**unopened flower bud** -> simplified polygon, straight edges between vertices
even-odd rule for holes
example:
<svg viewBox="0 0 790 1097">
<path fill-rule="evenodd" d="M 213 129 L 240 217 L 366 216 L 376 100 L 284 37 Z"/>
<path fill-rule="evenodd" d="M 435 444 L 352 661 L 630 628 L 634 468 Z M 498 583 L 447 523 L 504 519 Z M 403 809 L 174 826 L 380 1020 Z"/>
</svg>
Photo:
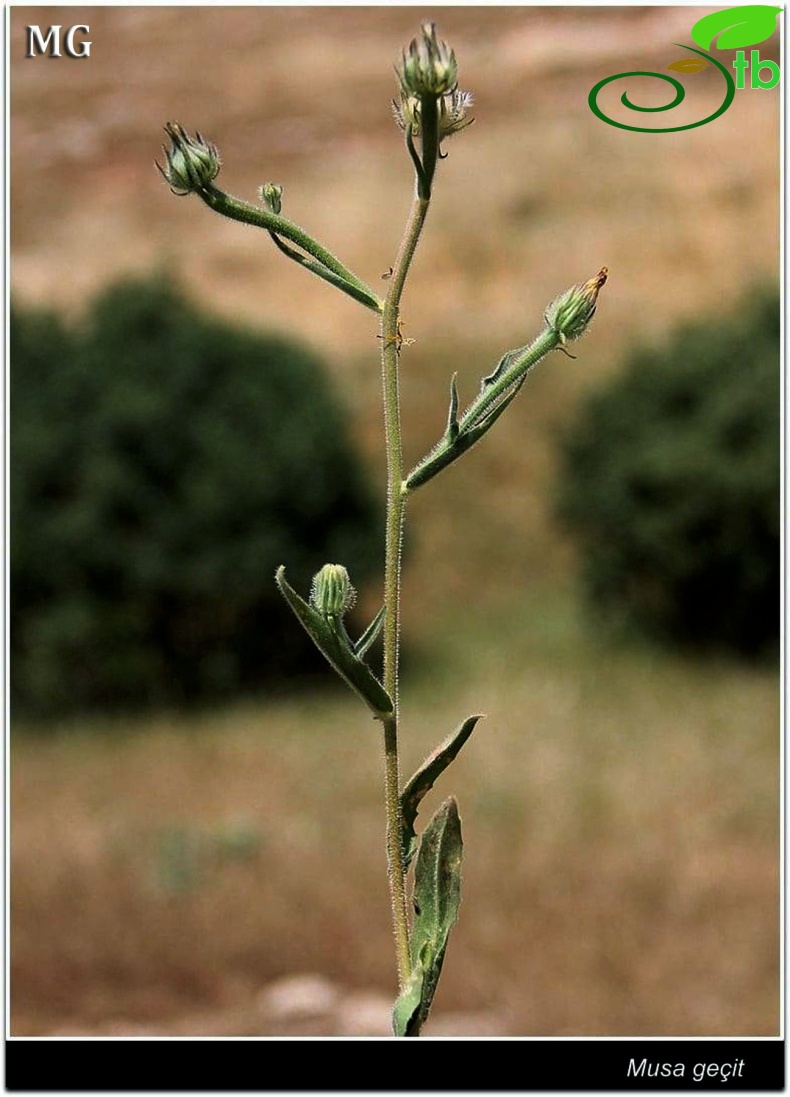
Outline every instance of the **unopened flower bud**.
<svg viewBox="0 0 790 1097">
<path fill-rule="evenodd" d="M 594 316 L 598 295 L 608 276 L 608 268 L 603 266 L 595 277 L 582 284 L 577 284 L 553 300 L 546 310 L 545 319 L 548 326 L 558 334 L 562 343 L 575 339 L 582 335 Z"/>
<path fill-rule="evenodd" d="M 260 187 L 259 192 L 262 201 L 271 213 L 278 215 L 281 211 L 283 189 L 282 185 L 271 183 L 266 183 Z"/>
<path fill-rule="evenodd" d="M 413 40 L 403 54 L 402 64 L 398 72 L 402 88 L 406 95 L 427 96 L 440 96 L 454 90 L 457 80 L 457 65 L 454 53 L 445 42 L 437 40 L 435 23 L 424 23 L 421 28 L 421 35 Z"/>
<path fill-rule="evenodd" d="M 346 568 L 338 564 L 325 564 L 313 578 L 310 599 L 313 606 L 324 617 L 342 617 L 353 605 L 356 599 L 356 593 L 351 583 Z"/>
<path fill-rule="evenodd" d="M 201 189 L 215 179 L 220 169 L 220 161 L 217 148 L 203 139 L 200 133 L 196 133 L 194 138 L 190 137 L 179 123 L 172 122 L 166 124 L 164 128 L 172 143 L 171 148 L 163 147 L 166 159 L 165 169 L 157 161 L 156 165 L 175 195 L 184 196 Z"/>
</svg>

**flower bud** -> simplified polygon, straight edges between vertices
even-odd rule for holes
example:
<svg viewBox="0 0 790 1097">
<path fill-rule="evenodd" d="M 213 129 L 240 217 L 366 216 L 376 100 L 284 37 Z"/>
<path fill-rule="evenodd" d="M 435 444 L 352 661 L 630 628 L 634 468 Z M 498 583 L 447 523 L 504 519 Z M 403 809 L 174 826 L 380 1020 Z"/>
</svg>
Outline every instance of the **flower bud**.
<svg viewBox="0 0 790 1097">
<path fill-rule="evenodd" d="M 325 564 L 313 578 L 310 599 L 312 605 L 324 617 L 342 617 L 353 605 L 356 599 L 356 592 L 351 584 L 347 570 L 342 564 Z"/>
<path fill-rule="evenodd" d="M 259 192 L 261 200 L 271 213 L 279 215 L 282 207 L 282 202 L 283 186 L 278 184 L 270 183 L 266 183 L 260 187 Z"/>
<path fill-rule="evenodd" d="M 179 124 L 172 122 L 166 124 L 164 128 L 172 143 L 171 149 L 162 146 L 166 159 L 166 167 L 155 164 L 175 195 L 185 196 L 204 187 L 215 179 L 220 169 L 220 162 L 217 148 L 208 142 L 198 132 L 192 139 Z"/>
<path fill-rule="evenodd" d="M 455 89 L 457 78 L 457 65 L 454 53 L 445 42 L 437 40 L 435 23 L 423 23 L 420 37 L 413 39 L 407 50 L 403 52 L 402 66 L 397 72 L 405 95 L 428 96 L 441 96 Z"/>
<path fill-rule="evenodd" d="M 608 268 L 603 266 L 595 277 L 582 284 L 577 284 L 553 300 L 546 310 L 545 319 L 548 326 L 558 334 L 561 343 L 575 339 L 582 335 L 592 319 L 596 309 L 597 297 L 608 276 Z"/>
</svg>

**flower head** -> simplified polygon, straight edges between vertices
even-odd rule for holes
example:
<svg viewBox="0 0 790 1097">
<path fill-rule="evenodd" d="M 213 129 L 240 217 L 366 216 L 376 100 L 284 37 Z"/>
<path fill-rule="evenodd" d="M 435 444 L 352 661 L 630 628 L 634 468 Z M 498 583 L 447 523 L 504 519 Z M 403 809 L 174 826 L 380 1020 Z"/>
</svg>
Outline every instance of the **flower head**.
<svg viewBox="0 0 790 1097">
<path fill-rule="evenodd" d="M 608 268 L 603 266 L 595 277 L 582 284 L 577 284 L 553 300 L 547 308 L 545 316 L 547 325 L 559 335 L 561 343 L 575 339 L 582 335 L 594 316 L 598 294 L 608 278 Z"/>
<path fill-rule="evenodd" d="M 156 166 L 175 195 L 184 196 L 200 189 L 215 179 L 220 169 L 220 161 L 217 147 L 204 140 L 200 133 L 196 133 L 194 138 L 190 137 L 179 123 L 169 121 L 164 128 L 172 143 L 171 148 L 163 147 L 166 159 L 165 169 L 157 161 Z"/>
<path fill-rule="evenodd" d="M 441 96 L 453 90 L 457 82 L 457 65 L 454 53 L 445 42 L 437 39 L 435 24 L 429 22 L 422 25 L 420 36 L 413 39 L 407 50 L 403 51 L 401 67 L 397 70 L 403 92 L 407 95 L 426 96 Z"/>
<path fill-rule="evenodd" d="M 351 584 L 347 569 L 341 564 L 325 564 L 313 578 L 310 599 L 313 606 L 324 617 L 341 617 L 353 606 L 356 599 L 356 592 Z"/>
</svg>

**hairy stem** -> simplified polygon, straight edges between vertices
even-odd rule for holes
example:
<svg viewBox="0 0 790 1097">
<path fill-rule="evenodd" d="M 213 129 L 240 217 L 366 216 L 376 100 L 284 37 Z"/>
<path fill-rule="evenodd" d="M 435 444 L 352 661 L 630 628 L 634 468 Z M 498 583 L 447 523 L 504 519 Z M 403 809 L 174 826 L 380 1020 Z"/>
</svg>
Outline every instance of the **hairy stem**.
<svg viewBox="0 0 790 1097">
<path fill-rule="evenodd" d="M 415 197 L 390 281 L 389 291 L 385 299 L 380 328 L 387 467 L 387 505 L 385 559 L 384 688 L 393 700 L 394 715 L 384 720 L 386 835 L 388 870 L 399 984 L 402 989 L 410 973 L 411 965 L 404 868 L 401 844 L 402 824 L 400 804 L 398 746 L 398 666 L 400 635 L 400 607 L 401 557 L 405 496 L 401 431 L 398 365 L 400 344 L 399 313 L 401 295 L 427 213 L 428 198 Z"/>
<path fill-rule="evenodd" d="M 485 387 L 464 413 L 459 422 L 459 428 L 462 430 L 469 425 L 481 421 L 487 412 L 511 386 L 519 380 L 543 358 L 560 344 L 561 338 L 557 332 L 549 327 L 545 327 L 538 337 L 530 344 L 518 353 L 514 352 L 512 359 L 500 377 Z"/>
</svg>

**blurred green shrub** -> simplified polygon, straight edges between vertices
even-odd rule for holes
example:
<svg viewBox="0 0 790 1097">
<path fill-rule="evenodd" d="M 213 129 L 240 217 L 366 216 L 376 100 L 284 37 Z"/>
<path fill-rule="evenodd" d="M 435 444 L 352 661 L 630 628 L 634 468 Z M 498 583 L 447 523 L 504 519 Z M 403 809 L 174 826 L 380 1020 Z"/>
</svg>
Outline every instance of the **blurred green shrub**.
<svg viewBox="0 0 790 1097">
<path fill-rule="evenodd" d="M 157 828 L 145 844 L 150 848 L 146 850 L 150 858 L 149 879 L 154 891 L 164 895 L 179 894 L 197 890 L 203 886 L 217 881 L 222 872 L 232 866 L 253 863 L 258 859 L 263 843 L 263 837 L 257 828 L 243 821 L 216 826 L 212 829 L 176 824 Z"/>
<path fill-rule="evenodd" d="M 589 400 L 563 442 L 558 513 L 575 538 L 580 551 L 584 588 L 600 620 L 689 648 L 729 650 L 749 657 L 777 649 L 780 619 L 780 417 L 779 304 L 776 294 L 758 293 L 730 320 L 691 326 L 679 331 L 666 346 L 637 352 L 623 373 Z"/>
<path fill-rule="evenodd" d="M 266 681 L 320 667 L 320 657 L 293 626 L 273 578 L 280 562 L 303 588 L 324 561 L 343 560 L 357 582 L 369 574 L 378 553 L 378 519 L 322 363 L 298 344 L 238 328 L 208 315 L 161 279 L 120 283 L 98 299 L 84 325 L 69 329 L 55 315 L 13 308 L 11 313 L 12 419 L 11 450 L 11 697 L 18 709 L 45 716 L 74 710 L 192 702 L 256 688 Z"/>
</svg>

